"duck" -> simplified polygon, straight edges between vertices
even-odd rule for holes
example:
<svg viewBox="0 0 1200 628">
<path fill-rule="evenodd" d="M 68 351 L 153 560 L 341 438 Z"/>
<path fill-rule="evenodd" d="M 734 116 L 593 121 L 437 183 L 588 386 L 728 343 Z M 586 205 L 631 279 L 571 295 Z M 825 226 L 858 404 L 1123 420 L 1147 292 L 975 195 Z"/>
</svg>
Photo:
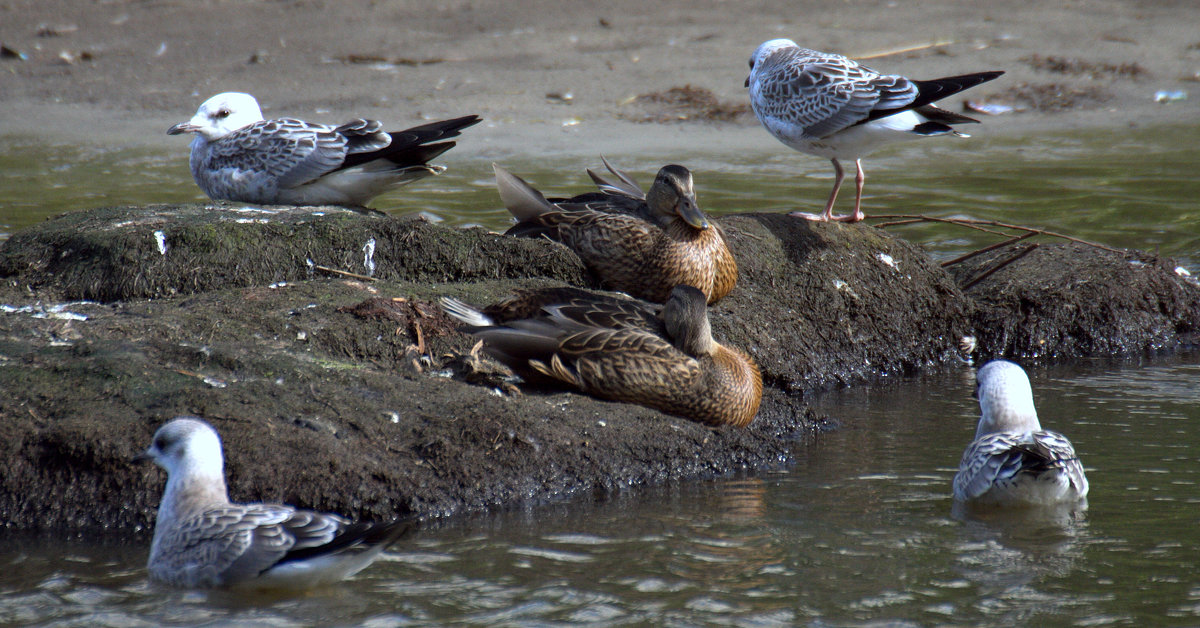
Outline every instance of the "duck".
<svg viewBox="0 0 1200 628">
<path fill-rule="evenodd" d="M 1005 360 L 993 360 L 983 365 L 977 372 L 976 396 L 979 401 L 981 412 L 974 441 L 965 450 L 953 482 L 953 497 L 963 503 L 987 505 L 1058 505 L 1079 502 L 1088 496 L 1089 484 L 1080 460 L 1070 440 L 1061 433 L 1042 429 L 1035 407 L 1030 382 L 1024 370 L 1018 364 Z"/>
<path fill-rule="evenodd" d="M 662 166 L 648 192 L 643 193 L 633 179 L 608 165 L 616 180 L 608 179 L 589 171 L 601 190 L 570 198 L 549 199 L 517 176 L 494 164 L 497 186 L 502 201 L 519 222 L 505 232 L 508 236 L 543 237 L 562 243 L 575 252 L 604 287 L 657 303 L 664 303 L 676 285 L 690 285 L 704 292 L 708 304 L 716 303 L 732 290 L 737 280 L 737 264 L 722 230 L 704 214 L 696 202 L 691 171 L 681 165 Z"/>
<path fill-rule="evenodd" d="M 518 297 L 519 304 L 479 309 L 452 298 L 442 298 L 443 310 L 466 325 L 462 330 L 482 341 L 484 352 L 524 376 L 532 375 L 602 399 L 638 404 L 709 425 L 745 427 L 756 417 L 762 399 L 762 377 L 757 365 L 745 352 L 719 343 L 712 336 L 705 294 L 696 287 L 684 285 L 674 287 L 661 307 L 613 297 L 588 298 L 581 295 L 562 303 L 540 305 L 537 315 L 506 320 L 497 319 L 529 307 L 527 301 L 540 302 L 542 297 Z"/>
<path fill-rule="evenodd" d="M 305 510 L 282 504 L 232 503 L 227 496 L 221 440 L 216 430 L 200 417 L 182 416 L 168 421 L 157 430 L 148 449 L 133 458 L 135 462 L 152 461 L 167 471 L 167 482 L 158 510 L 148 563 L 150 579 L 170 586 L 193 589 L 232 588 L 302 590 L 338 582 L 369 566 L 383 551 L 413 527 L 411 518 L 388 522 L 353 522 L 339 515 Z"/>
</svg>

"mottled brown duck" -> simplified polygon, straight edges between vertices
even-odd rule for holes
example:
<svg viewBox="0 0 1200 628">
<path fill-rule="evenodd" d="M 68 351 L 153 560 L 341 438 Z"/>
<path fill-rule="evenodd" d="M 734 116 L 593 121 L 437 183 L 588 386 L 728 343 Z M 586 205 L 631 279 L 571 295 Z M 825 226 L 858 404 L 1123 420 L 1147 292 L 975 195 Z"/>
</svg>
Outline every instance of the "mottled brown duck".
<svg viewBox="0 0 1200 628">
<path fill-rule="evenodd" d="M 549 200 L 525 181 L 495 165 L 498 192 L 507 208 L 519 221 L 506 234 L 527 237 L 547 237 L 571 248 L 605 287 L 662 304 L 676 285 L 692 285 L 704 293 L 708 303 L 715 303 L 730 292 L 737 281 L 737 266 L 722 230 L 703 213 L 696 202 L 691 172 L 680 165 L 663 166 L 646 194 L 627 175 L 607 166 L 619 180 L 609 180 L 589 171 L 601 190 L 567 199 Z"/>
<path fill-rule="evenodd" d="M 501 322 L 482 311 L 454 299 L 443 299 L 443 309 L 468 325 L 463 330 L 482 340 L 484 352 L 520 373 L 537 375 L 600 398 L 639 404 L 711 425 L 747 426 L 756 416 L 762 395 L 762 378 L 757 365 L 743 352 L 720 344 L 712 337 L 704 293 L 692 286 L 677 286 L 661 307 L 608 297 L 589 299 L 580 296 L 565 303 L 541 306 L 539 315 Z M 491 311 L 505 313 L 520 309 L 511 305 Z"/>
</svg>

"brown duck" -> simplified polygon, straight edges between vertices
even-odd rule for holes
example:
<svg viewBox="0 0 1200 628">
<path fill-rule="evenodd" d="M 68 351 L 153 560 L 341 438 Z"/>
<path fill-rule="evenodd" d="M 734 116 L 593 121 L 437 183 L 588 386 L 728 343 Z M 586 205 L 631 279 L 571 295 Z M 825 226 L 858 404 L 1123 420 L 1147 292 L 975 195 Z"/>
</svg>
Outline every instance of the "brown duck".
<svg viewBox="0 0 1200 628">
<path fill-rule="evenodd" d="M 762 378 L 757 366 L 744 352 L 721 345 L 712 336 L 704 294 L 692 286 L 677 286 L 661 307 L 613 297 L 571 297 L 567 302 L 541 306 L 539 315 L 500 322 L 479 310 L 453 299 L 442 299 L 443 309 L 469 326 L 463 329 L 483 341 L 484 352 L 521 373 L 538 375 L 601 398 L 638 404 L 708 424 L 745 426 L 754 419 L 762 398 Z M 502 316 L 524 308 L 509 301 L 507 306 L 487 309 Z M 517 301 L 542 298 L 529 294 L 516 297 Z"/>
<path fill-rule="evenodd" d="M 619 181 L 607 180 L 589 170 L 601 190 L 567 199 L 548 199 L 520 178 L 495 165 L 498 191 L 506 207 L 520 221 L 506 234 L 529 237 L 546 237 L 570 247 L 606 287 L 662 304 L 676 285 L 691 285 L 703 291 L 708 303 L 715 303 L 729 293 L 737 281 L 737 266 L 721 230 L 701 211 L 696 202 L 691 173 L 681 165 L 663 166 L 646 194 L 630 177 L 608 166 Z"/>
</svg>

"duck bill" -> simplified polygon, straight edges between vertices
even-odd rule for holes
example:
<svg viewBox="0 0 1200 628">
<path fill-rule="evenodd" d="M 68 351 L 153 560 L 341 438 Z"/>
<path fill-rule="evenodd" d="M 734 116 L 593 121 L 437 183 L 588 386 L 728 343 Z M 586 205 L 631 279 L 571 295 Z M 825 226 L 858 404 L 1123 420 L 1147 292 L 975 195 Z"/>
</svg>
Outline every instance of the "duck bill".
<svg viewBox="0 0 1200 628">
<path fill-rule="evenodd" d="M 685 198 L 680 200 L 676 207 L 677 214 L 689 225 L 696 229 L 702 230 L 707 229 L 711 226 L 707 216 L 700 209 L 695 201 L 689 198 Z"/>
<path fill-rule="evenodd" d="M 189 122 L 185 122 L 174 125 L 167 130 L 167 135 L 176 135 L 186 133 L 194 133 L 199 131 L 199 127 Z"/>
</svg>

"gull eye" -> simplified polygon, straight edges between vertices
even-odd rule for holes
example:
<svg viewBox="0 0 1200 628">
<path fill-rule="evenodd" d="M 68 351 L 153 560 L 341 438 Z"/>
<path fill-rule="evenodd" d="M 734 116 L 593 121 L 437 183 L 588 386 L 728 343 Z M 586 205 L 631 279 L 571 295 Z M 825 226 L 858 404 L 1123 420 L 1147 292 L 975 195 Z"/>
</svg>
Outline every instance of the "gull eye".
<svg viewBox="0 0 1200 628">
<path fill-rule="evenodd" d="M 227 108 L 221 108 L 213 115 L 217 119 L 222 119 L 226 118 L 231 115 L 231 111 Z"/>
</svg>

